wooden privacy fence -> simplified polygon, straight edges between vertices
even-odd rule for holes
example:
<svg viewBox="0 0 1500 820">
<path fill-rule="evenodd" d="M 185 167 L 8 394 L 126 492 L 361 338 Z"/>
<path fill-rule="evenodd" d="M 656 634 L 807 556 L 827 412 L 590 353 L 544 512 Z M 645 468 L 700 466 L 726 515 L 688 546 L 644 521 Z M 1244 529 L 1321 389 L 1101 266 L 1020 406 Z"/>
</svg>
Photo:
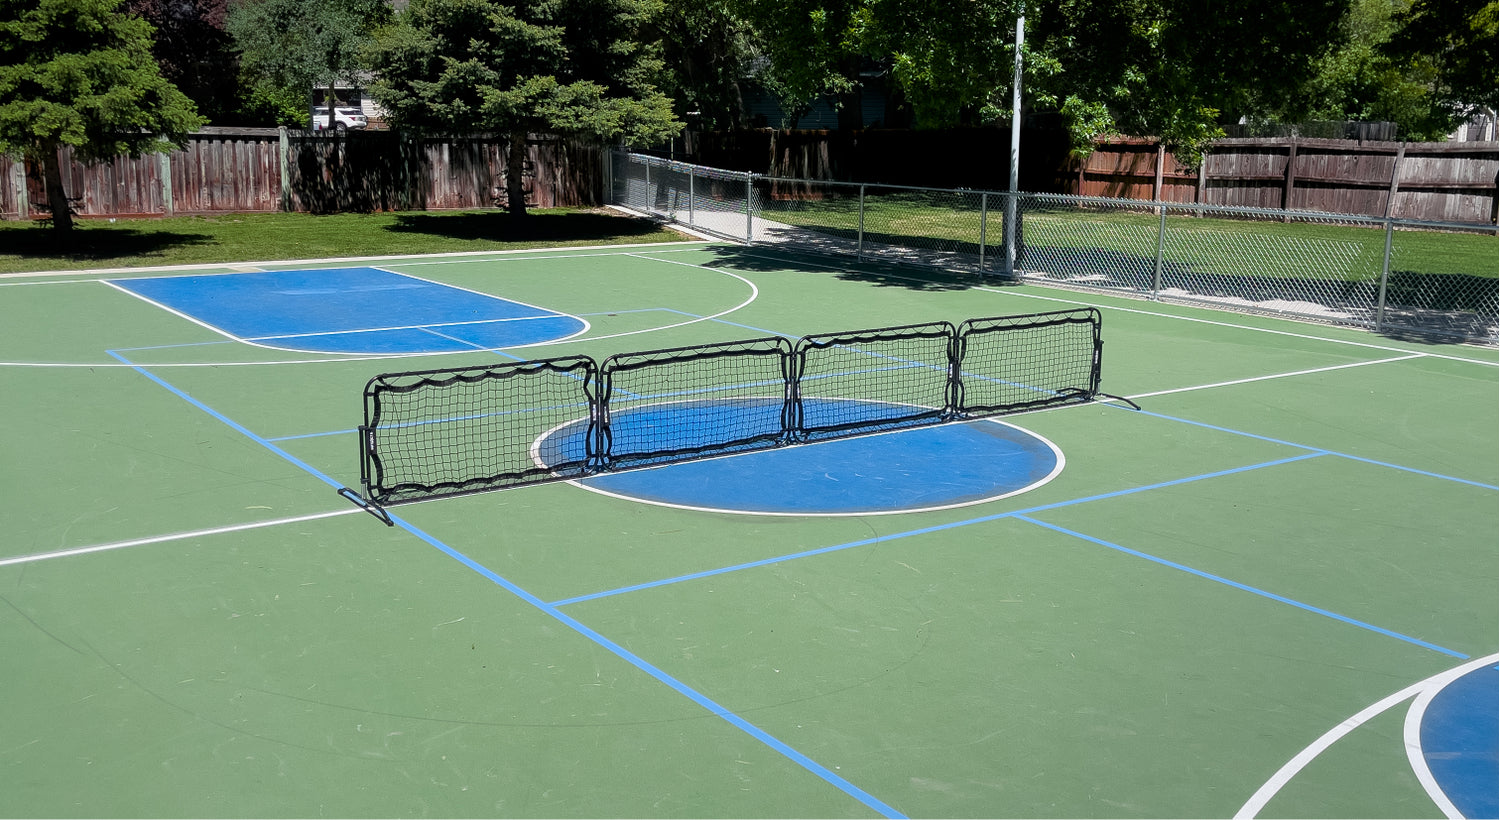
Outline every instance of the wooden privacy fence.
<svg viewBox="0 0 1500 820">
<path fill-rule="evenodd" d="M 64 185 L 76 214 L 85 217 L 122 216 L 160 216 L 238 212 L 302 211 L 316 213 L 348 211 L 457 209 L 505 206 L 506 143 L 501 137 L 483 136 L 415 140 L 387 131 L 333 133 L 264 129 L 209 128 L 193 134 L 183 150 L 134 158 L 123 156 L 91 165 L 74 160 L 69 149 L 63 149 Z M 597 205 L 602 187 L 600 149 L 557 137 L 532 135 L 528 140 L 524 180 L 528 206 L 543 207 Z M 0 218 L 27 219 L 48 216 L 40 169 L 0 156 Z"/>
<path fill-rule="evenodd" d="M 1495 224 L 1499 142 L 1403 143 L 1338 139 L 1258 138 L 1221 139 L 1212 143 L 1201 168 L 1184 167 L 1156 141 L 1123 138 L 1103 142 L 1083 161 L 1069 155 L 1066 132 L 1047 128 L 1027 128 L 1022 131 L 1020 186 L 1022 191 L 1199 204 L 1321 211 L 1376 217 L 1484 224 Z M 759 131 L 689 134 L 686 161 L 786 178 L 974 189 L 1005 190 L 1008 184 L 1009 131 L 997 129 L 832 131 Z"/>
<path fill-rule="evenodd" d="M 1302 210 L 1446 222 L 1495 223 L 1497 180 L 1500 168 L 1496 142 L 1410 143 L 1288 138 L 1241 138 L 1216 141 L 1198 169 L 1184 166 L 1158 144 L 1142 140 L 1117 140 L 1101 144 L 1086 160 L 1076 162 L 1075 183 L 1062 193 L 1213 205 Z"/>
</svg>

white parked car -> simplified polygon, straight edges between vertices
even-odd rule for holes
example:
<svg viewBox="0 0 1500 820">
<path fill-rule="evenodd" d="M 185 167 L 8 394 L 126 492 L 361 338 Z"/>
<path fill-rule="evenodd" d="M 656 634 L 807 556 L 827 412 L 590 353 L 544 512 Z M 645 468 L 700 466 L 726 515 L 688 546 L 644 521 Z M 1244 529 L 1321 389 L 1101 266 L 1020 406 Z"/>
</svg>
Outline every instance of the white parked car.
<svg viewBox="0 0 1500 820">
<path fill-rule="evenodd" d="M 334 114 L 334 130 L 341 131 L 348 129 L 362 129 L 367 127 L 367 119 L 361 109 L 354 107 L 335 107 Z M 312 111 L 312 130 L 319 131 L 328 129 L 328 107 L 314 107 Z"/>
</svg>

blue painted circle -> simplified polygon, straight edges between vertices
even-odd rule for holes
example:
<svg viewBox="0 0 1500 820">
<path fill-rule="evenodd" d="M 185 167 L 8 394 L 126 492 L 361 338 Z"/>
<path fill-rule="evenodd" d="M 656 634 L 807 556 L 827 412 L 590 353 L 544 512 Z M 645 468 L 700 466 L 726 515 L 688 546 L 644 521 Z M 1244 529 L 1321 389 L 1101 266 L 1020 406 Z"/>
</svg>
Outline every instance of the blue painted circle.
<svg viewBox="0 0 1500 820">
<path fill-rule="evenodd" d="M 1497 704 L 1500 700 L 1500 673 L 1494 663 L 1470 672 L 1445 686 L 1432 700 L 1423 714 L 1420 730 L 1422 751 L 1430 772 L 1447 797 L 1466 818 L 1495 817 L 1500 809 L 1500 760 L 1496 757 L 1500 743 L 1500 717 L 1497 713 Z"/>
<path fill-rule="evenodd" d="M 797 445 L 599 475 L 573 482 L 596 492 L 654 504 L 724 512 L 779 515 L 868 515 L 939 509 L 1003 498 L 1040 486 L 1060 472 L 1064 462 L 1061 451 L 1040 436 L 1010 424 L 989 420 L 977 420 Z M 570 425 L 539 441 L 536 451 L 541 461 L 576 456 L 581 425 Z M 666 405 L 655 405 L 640 412 L 659 414 Z M 705 409 L 695 401 L 691 415 L 701 416 Z M 611 424 L 630 428 L 615 414 Z"/>
</svg>

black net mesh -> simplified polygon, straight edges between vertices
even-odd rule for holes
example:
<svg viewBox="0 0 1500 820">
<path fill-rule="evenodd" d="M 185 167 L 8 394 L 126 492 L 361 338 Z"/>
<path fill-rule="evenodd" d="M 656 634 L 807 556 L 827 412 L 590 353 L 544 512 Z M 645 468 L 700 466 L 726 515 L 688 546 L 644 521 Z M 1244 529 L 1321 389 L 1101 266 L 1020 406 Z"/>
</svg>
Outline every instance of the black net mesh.
<svg viewBox="0 0 1500 820">
<path fill-rule="evenodd" d="M 770 338 L 612 356 L 601 365 L 602 448 L 610 468 L 642 465 L 681 458 L 719 454 L 776 445 L 783 440 L 788 388 L 787 365 L 792 349 L 784 338 Z"/>
<path fill-rule="evenodd" d="M 941 419 L 947 413 L 952 367 L 950 349 L 955 330 L 950 323 L 936 323 L 802 338 L 797 347 L 798 369 L 796 434 L 804 440 L 885 429 Z"/>
<path fill-rule="evenodd" d="M 591 387 L 597 375 L 593 361 L 583 356 L 485 367 L 382 375 L 370 381 L 365 390 L 367 423 L 362 430 L 366 455 L 366 481 L 371 500 L 383 504 L 430 497 L 465 493 L 583 475 L 593 454 Z"/>
<path fill-rule="evenodd" d="M 806 337 L 794 344 L 779 337 L 616 355 L 599 364 L 581 356 L 482 367 L 389 374 L 372 379 L 365 391 L 366 422 L 362 429 L 362 475 L 369 500 L 379 505 L 583 476 L 602 469 L 620 469 L 940 422 L 955 417 L 999 414 L 1094 400 L 1100 381 L 1100 313 L 1092 308 L 1022 316 L 967 320 L 957 328 L 946 322 Z"/>
<path fill-rule="evenodd" d="M 1100 315 L 1091 308 L 1032 315 L 968 320 L 959 326 L 956 347 L 959 364 L 955 393 L 955 411 L 963 415 L 988 415 L 1091 400 L 1099 393 Z"/>
</svg>

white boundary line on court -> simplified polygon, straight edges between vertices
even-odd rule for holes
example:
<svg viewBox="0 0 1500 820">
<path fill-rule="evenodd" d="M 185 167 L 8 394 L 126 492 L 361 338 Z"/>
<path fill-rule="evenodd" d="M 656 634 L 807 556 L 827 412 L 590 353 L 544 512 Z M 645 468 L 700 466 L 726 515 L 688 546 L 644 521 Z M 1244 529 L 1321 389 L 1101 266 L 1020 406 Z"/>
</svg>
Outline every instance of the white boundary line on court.
<svg viewBox="0 0 1500 820">
<path fill-rule="evenodd" d="M 342 363 L 395 360 L 489 352 L 490 348 L 477 348 L 473 351 L 457 351 L 372 355 L 344 354 L 325 354 L 336 358 L 227 362 L 122 363 L 118 362 L 81 363 L 69 362 L 0 362 L 0 367 L 61 368 L 187 368 Z M 735 279 L 747 286 L 751 292 L 742 302 L 720 312 L 675 323 L 637 330 L 587 337 L 576 335 L 565 341 L 595 341 L 656 332 L 716 320 L 747 307 L 759 298 L 759 288 L 747 278 L 731 271 L 667 259 L 655 259 L 633 253 L 599 255 L 623 255 L 658 263 L 694 268 Z M 276 349 L 247 340 L 235 338 L 218 329 L 159 304 L 142 295 L 131 292 L 103 279 L 85 281 L 104 284 L 203 327 L 230 340 L 265 349 Z M 510 351 L 557 344 L 565 340 L 554 339 L 545 341 L 494 349 Z M 406 274 L 399 274 L 423 281 L 433 281 Z"/>
<path fill-rule="evenodd" d="M 604 496 L 627 501 L 680 510 L 754 516 L 810 518 L 844 518 L 910 514 L 948 510 L 988 503 L 1034 490 L 1049 483 L 1063 471 L 1066 461 L 1064 453 L 1056 444 L 1036 432 L 996 418 L 984 418 L 952 422 L 924 427 L 882 431 L 844 438 L 839 440 L 882 436 L 922 429 L 931 430 L 958 424 L 995 423 L 1035 438 L 1050 448 L 1056 459 L 1053 469 L 1045 476 L 1023 487 L 973 500 L 943 505 L 882 510 L 869 510 L 842 512 L 772 511 L 751 509 L 707 507 L 660 500 L 601 488 L 588 483 L 591 476 L 575 479 L 566 479 L 564 483 Z M 719 455 L 694 461 L 698 463 L 764 453 L 785 452 L 788 448 L 769 448 Z M 545 467 L 539 455 L 539 444 L 554 431 L 548 431 L 538 438 L 532 449 L 533 460 L 540 466 Z M 632 468 L 629 472 L 644 472 L 676 466 L 669 463 Z M 833 444 L 834 439 L 795 445 L 799 447 Z"/>
<path fill-rule="evenodd" d="M 464 262 L 464 257 L 476 257 L 590 250 L 630 249 L 689 245 L 700 246 L 709 241 L 722 242 L 718 238 L 711 240 L 685 240 L 672 242 L 607 245 L 548 248 L 504 249 L 416 254 L 274 260 L 239 262 L 198 263 L 166 266 L 106 268 L 7 273 L 0 274 L 0 279 L 16 279 L 36 277 L 84 276 L 187 271 L 253 272 L 234 268 L 251 268 L 268 266 L 387 262 L 398 263 L 404 260 L 416 260 L 449 258 Z"/>
<path fill-rule="evenodd" d="M 38 562 L 53 559 L 153 544 L 297 523 L 341 516 L 364 511 L 357 507 L 332 511 L 279 519 L 143 538 L 0 559 L 0 567 Z"/>
<path fill-rule="evenodd" d="M 1246 378 L 1222 382 L 1136 394 L 1126 397 L 1133 400 L 1138 399 L 1256 382 L 1373 365 L 1382 364 L 1421 358 L 1429 358 L 1427 354 L 1413 353 L 1408 355 L 1383 359 L 1364 361 Z"/>
<path fill-rule="evenodd" d="M 1393 694 L 1360 711 L 1333 728 L 1300 752 L 1272 776 L 1244 805 L 1234 816 L 1236 820 L 1255 818 L 1273 797 L 1310 763 L 1335 743 L 1372 719 L 1401 703 L 1430 691 L 1436 691 L 1464 675 L 1500 660 L 1500 654 L 1475 659 L 1426 679 Z M 1408 755 L 1412 754 L 1407 739 Z"/>
<path fill-rule="evenodd" d="M 1464 820 L 1464 815 L 1453 803 L 1437 781 L 1428 764 L 1422 747 L 1421 734 L 1422 721 L 1432 700 L 1442 691 L 1442 687 L 1433 686 L 1426 689 L 1418 695 L 1407 713 L 1403 729 L 1403 740 L 1408 760 L 1418 780 L 1439 809 L 1449 820 Z"/>
<path fill-rule="evenodd" d="M 1162 318 L 1166 318 L 1237 329 L 1400 353 L 1414 353 L 1419 356 L 1500 367 L 1500 360 L 1495 361 L 1423 352 L 1388 346 L 1254 326 L 1108 304 L 1005 290 L 981 285 L 971 288 L 978 291 L 1073 305 L 1081 305 Z M 828 268 L 832 271 L 847 272 L 850 268 L 808 261 L 799 261 L 794 264 Z M 889 273 L 882 273 L 891 278 L 915 281 L 926 281 L 920 277 Z M 784 263 L 789 260 L 753 253 L 748 255 Z M 1294 317 L 1266 317 L 1276 321 L 1299 322 Z M 1220 310 L 1208 307 L 1186 306 L 1190 309 L 1205 310 Z M 1023 282 L 1023 286 L 1046 287 Z M 1130 299 L 1126 295 L 1113 298 Z"/>
<path fill-rule="evenodd" d="M 249 337 L 240 336 L 172 308 L 150 297 L 131 289 L 123 283 L 140 280 L 157 281 L 183 277 L 132 277 L 94 280 L 120 291 L 218 334 L 230 341 L 279 352 L 307 353 L 341 357 L 340 361 L 367 354 L 338 351 L 321 351 L 287 346 L 268 344 L 264 340 L 281 339 L 312 338 L 433 327 L 447 327 L 459 324 L 474 324 L 556 318 L 563 317 L 577 320 L 584 325 L 581 329 L 565 337 L 556 338 L 540 344 L 562 343 L 584 334 L 591 328 L 591 323 L 579 316 L 560 312 L 469 288 L 445 283 L 368 264 L 362 268 L 431 285 L 469 293 L 489 299 L 518 305 L 551 314 L 544 316 L 517 317 L 399 328 L 363 328 L 305 333 Z M 279 271 L 256 271 L 243 273 L 256 274 L 281 273 Z M 444 351 L 450 353 L 468 351 Z"/>
</svg>

